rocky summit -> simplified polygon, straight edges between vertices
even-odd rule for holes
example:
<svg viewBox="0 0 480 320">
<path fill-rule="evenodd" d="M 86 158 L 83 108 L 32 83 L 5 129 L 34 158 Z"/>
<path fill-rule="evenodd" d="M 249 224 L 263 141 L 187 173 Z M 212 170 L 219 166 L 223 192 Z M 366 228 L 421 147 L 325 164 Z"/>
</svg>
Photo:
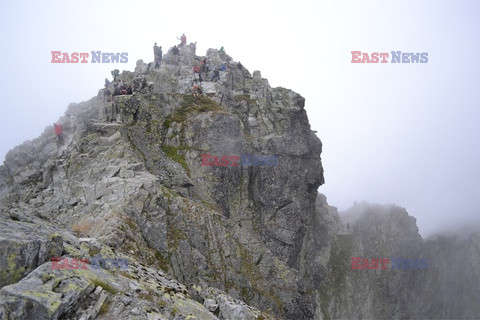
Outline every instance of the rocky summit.
<svg viewBox="0 0 480 320">
<path fill-rule="evenodd" d="M 133 94 L 105 95 L 116 90 L 110 83 L 89 101 L 71 104 L 58 122 L 63 126 L 63 143 L 57 143 L 53 127 L 47 127 L 42 135 L 11 150 L 0 168 L 0 319 L 363 319 L 450 318 L 472 319 L 480 317 L 480 232 L 473 232 L 467 236 L 440 236 L 425 241 L 419 236 L 415 221 L 403 208 L 361 203 L 341 217 L 317 190 L 324 182 L 321 159 L 322 143 L 310 128 L 305 108 L 305 98 L 289 89 L 271 87 L 258 70 L 252 73 L 223 52 L 210 48 L 204 56 L 197 56 L 194 44 L 181 46 L 178 54 L 166 52 L 159 68 L 139 60 L 134 72 L 124 71 L 115 78 L 131 86 Z M 427 260 L 427 268 L 392 268 L 393 258 Z M 197 76 L 193 71 L 206 58 L 211 71 L 202 71 L 202 92 L 195 97 L 191 90 Z M 374 268 L 374 259 L 389 259 L 388 269 Z M 241 163 L 246 154 L 257 163 Z M 221 68 L 218 79 L 213 80 L 213 70 Z M 354 257 L 360 258 L 357 269 L 352 268 Z M 275 165 L 269 165 L 261 159 L 275 159 Z"/>
</svg>

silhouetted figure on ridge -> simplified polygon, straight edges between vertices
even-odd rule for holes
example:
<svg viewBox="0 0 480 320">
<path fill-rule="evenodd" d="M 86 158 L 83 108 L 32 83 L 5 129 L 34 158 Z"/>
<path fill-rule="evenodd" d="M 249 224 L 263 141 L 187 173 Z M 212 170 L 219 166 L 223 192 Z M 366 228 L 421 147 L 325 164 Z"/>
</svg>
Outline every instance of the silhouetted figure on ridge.
<svg viewBox="0 0 480 320">
<path fill-rule="evenodd" d="M 186 37 L 184 33 L 183 33 L 181 37 L 179 39 L 177 36 L 177 39 L 181 41 L 179 45 L 179 47 L 184 47 L 182 46 L 186 45 Z"/>
<path fill-rule="evenodd" d="M 117 69 L 113 69 L 115 70 L 111 71 L 112 77 L 113 75 L 113 79 L 115 82 L 117 77 L 119 74 L 119 70 Z"/>
<path fill-rule="evenodd" d="M 155 43 L 154 48 L 154 56 L 155 68 L 159 68 L 161 64 L 163 52 L 162 51 L 162 47 L 157 46 L 157 43 Z"/>
</svg>

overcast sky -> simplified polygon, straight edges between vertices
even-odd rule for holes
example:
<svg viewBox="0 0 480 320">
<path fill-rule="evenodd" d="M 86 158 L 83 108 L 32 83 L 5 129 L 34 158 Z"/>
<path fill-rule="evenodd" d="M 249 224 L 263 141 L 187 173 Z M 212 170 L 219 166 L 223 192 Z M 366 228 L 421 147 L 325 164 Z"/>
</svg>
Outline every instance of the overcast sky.
<svg viewBox="0 0 480 320">
<path fill-rule="evenodd" d="M 36 136 L 64 114 L 69 103 L 87 100 L 97 94 L 113 68 L 133 71 L 136 60 L 153 61 L 153 42 L 167 49 L 177 43 L 176 37 L 185 32 L 188 42 L 197 42 L 197 54 L 204 55 L 207 49 L 224 47 L 227 53 L 251 71 L 260 70 L 273 86 L 288 87 L 304 96 L 311 125 L 324 144 L 322 158 L 327 182 L 318 189 L 327 196 L 330 204 L 344 211 L 356 200 L 383 203 L 395 203 L 406 208 L 416 219 L 423 236 L 453 223 L 468 223 L 480 217 L 480 106 L 478 77 L 480 73 L 480 1 L 438 1 L 340 1 L 202 1 L 17 1 L 4 2 L 0 11 L 0 158 L 2 162 L 9 149 Z M 54 49 L 64 52 L 128 52 L 128 64 L 51 64 L 51 53 Z M 366 52 L 428 52 L 428 64 L 351 64 L 351 52 L 355 50 Z"/>
</svg>

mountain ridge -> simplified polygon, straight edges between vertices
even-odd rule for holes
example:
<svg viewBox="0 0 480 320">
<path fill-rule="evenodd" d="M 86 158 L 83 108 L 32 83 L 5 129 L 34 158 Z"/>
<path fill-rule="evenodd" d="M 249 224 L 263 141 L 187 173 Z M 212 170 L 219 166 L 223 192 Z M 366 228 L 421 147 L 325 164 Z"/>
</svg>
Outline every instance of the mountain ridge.
<svg viewBox="0 0 480 320">
<path fill-rule="evenodd" d="M 303 96 L 279 86 L 273 89 L 259 71 L 250 72 L 224 53 L 209 48 L 205 56 L 196 56 L 194 43 L 180 48 L 179 56 L 166 52 L 159 70 L 139 59 L 134 72 L 124 71 L 116 78 L 132 86 L 133 95 L 115 95 L 110 103 L 102 88 L 91 100 L 69 105 L 65 116 L 59 119 L 64 128 L 65 145 L 57 146 L 52 127 L 47 127 L 42 135 L 11 150 L 0 168 L 0 215 L 1 223 L 0 280 L 0 314 L 7 319 L 119 319 L 255 319 L 420 318 L 457 317 L 472 319 L 480 314 L 474 301 L 480 301 L 478 289 L 474 286 L 480 278 L 480 238 L 476 232 L 465 239 L 454 237 L 422 240 L 414 219 L 401 207 L 360 203 L 341 216 L 316 189 L 324 183 L 321 159 L 322 143 L 310 128 Z M 351 258 L 391 258 L 397 256 L 428 259 L 430 267 L 425 270 L 353 270 Z M 99 255 L 109 259 L 128 259 L 128 269 L 80 269 L 52 269 L 52 258 L 91 259 Z M 249 154 L 278 157 L 278 165 L 202 166 L 202 153 L 220 156 Z M 218 82 L 203 81 L 203 94 L 196 98 L 191 94 L 195 76 L 192 69 L 206 57 L 212 69 L 227 65 Z M 447 262 L 458 253 L 467 264 L 463 277 L 472 281 L 453 281 L 463 273 Z M 448 292 L 453 287 L 458 293 L 465 289 L 469 296 L 456 296 Z M 442 289 L 440 296 L 430 292 L 437 287 Z"/>
</svg>

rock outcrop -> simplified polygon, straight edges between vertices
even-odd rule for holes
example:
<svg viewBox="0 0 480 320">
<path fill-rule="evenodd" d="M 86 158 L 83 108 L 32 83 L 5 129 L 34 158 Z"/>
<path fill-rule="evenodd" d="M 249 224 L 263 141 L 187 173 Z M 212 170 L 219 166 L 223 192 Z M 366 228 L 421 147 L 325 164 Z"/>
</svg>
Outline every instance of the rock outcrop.
<svg viewBox="0 0 480 320">
<path fill-rule="evenodd" d="M 464 236 L 440 236 L 427 240 L 420 238 L 414 219 L 400 207 L 359 204 L 341 217 L 317 190 L 324 181 L 321 159 L 322 145 L 310 127 L 304 107 L 306 99 L 291 90 L 271 87 L 258 70 L 252 73 L 224 53 L 210 48 L 204 58 L 195 55 L 195 45 L 181 47 L 179 55 L 165 54 L 160 69 L 139 60 L 134 72 L 124 71 L 117 78 L 133 86 L 133 94 L 107 97 L 101 89 L 97 96 L 87 101 L 69 104 L 66 114 L 58 120 L 64 127 L 64 145 L 56 145 L 53 128 L 48 127 L 40 137 L 26 142 L 10 151 L 0 169 L 0 319 L 296 319 L 455 318 L 472 319 L 480 317 L 480 267 L 480 232 Z M 428 260 L 428 268 L 420 270 L 352 269 L 352 256 L 370 259 L 399 257 Z M 192 96 L 193 70 L 205 57 L 213 69 L 226 65 L 217 82 L 210 81 L 213 72 L 203 74 L 203 95 Z M 242 154 L 275 157 L 276 165 L 241 163 Z M 52 257 L 71 262 L 55 269 Z M 212 165 L 205 165 L 201 156 L 209 154 Z M 129 263 L 122 269 L 117 262 L 124 259 Z M 100 256 L 109 261 L 96 265 Z M 75 264 L 83 260 L 83 268 Z"/>
<path fill-rule="evenodd" d="M 107 102 L 101 89 L 98 96 L 88 101 L 69 105 L 66 115 L 59 120 L 64 125 L 65 145 L 57 148 L 53 131 L 49 128 L 38 138 L 27 142 L 9 152 L 2 168 L 1 208 L 4 219 L 17 226 L 10 228 L 21 236 L 20 223 L 13 218 L 16 214 L 41 220 L 38 227 L 51 222 L 75 236 L 96 238 L 100 243 L 135 260 L 163 270 L 188 286 L 214 287 L 278 317 L 302 319 L 312 318 L 316 308 L 315 296 L 311 294 L 326 272 L 317 249 L 328 245 L 315 207 L 318 186 L 324 182 L 320 157 L 321 142 L 310 129 L 304 106 L 305 99 L 291 90 L 271 87 L 257 70 L 252 74 L 244 67 L 240 68 L 230 57 L 210 48 L 206 55 L 212 70 L 225 63 L 229 68 L 220 74 L 220 82 L 203 81 L 204 94 L 195 99 L 191 93 L 194 66 L 201 61 L 191 45 L 182 48 L 178 57 L 167 52 L 159 69 L 139 61 L 135 72 L 124 71 L 118 78 L 133 85 L 134 94 L 114 96 L 112 102 Z M 13 252 L 22 244 L 10 237 L 4 240 L 12 247 L 1 254 L 9 258 L 2 281 L 3 285 L 15 283 L 35 268 L 45 271 L 45 262 L 59 252 L 43 252 L 58 242 L 50 240 L 54 231 L 45 227 L 44 235 L 35 233 L 34 240 L 23 239 L 24 247 L 39 242 L 38 249 L 29 249 L 37 258 L 12 256 Z M 201 166 L 201 154 L 237 156 L 245 154 L 278 156 L 278 166 Z M 8 296 L 21 287 L 23 280 L 2 292 Z M 83 279 L 82 293 L 71 299 L 84 300 L 88 282 Z M 232 304 L 227 298 L 216 302 L 221 310 Z M 68 312 L 68 307 L 54 312 Z M 241 309 L 234 304 L 234 313 Z"/>
<path fill-rule="evenodd" d="M 480 300 L 480 231 L 458 235 L 438 235 L 423 241 L 418 232 L 415 218 L 408 215 L 404 208 L 392 205 L 383 206 L 361 203 L 348 210 L 343 217 L 343 229 L 336 233 L 335 238 L 331 245 L 331 256 L 328 269 L 328 276 L 320 287 L 322 319 L 382 319 L 477 319 L 480 315 L 480 308 L 478 304 Z M 378 269 L 353 269 L 352 257 L 359 257 L 368 261 L 371 268 L 373 259 L 388 259 L 384 270 L 379 263 Z"/>
</svg>

